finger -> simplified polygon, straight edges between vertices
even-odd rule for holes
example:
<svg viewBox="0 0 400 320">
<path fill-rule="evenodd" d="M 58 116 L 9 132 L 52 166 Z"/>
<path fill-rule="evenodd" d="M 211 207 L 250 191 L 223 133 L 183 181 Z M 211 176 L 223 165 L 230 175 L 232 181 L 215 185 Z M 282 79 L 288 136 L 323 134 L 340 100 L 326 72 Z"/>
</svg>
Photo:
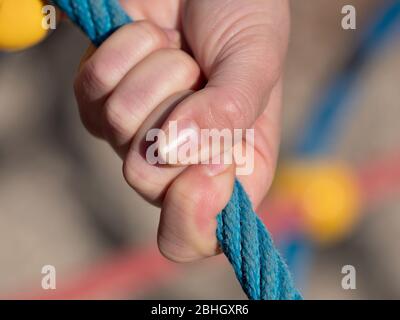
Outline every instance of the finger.
<svg viewBox="0 0 400 320">
<path fill-rule="evenodd" d="M 200 71 L 196 62 L 187 54 L 180 50 L 174 49 L 160 49 L 150 55 L 134 67 L 119 84 L 104 104 L 105 126 L 105 135 L 107 139 L 118 152 L 124 154 L 129 143 L 135 133 L 143 122 L 152 111 L 167 98 L 175 93 L 193 88 L 198 83 L 200 76 Z"/>
<path fill-rule="evenodd" d="M 214 255 L 219 253 L 219 249 L 216 237 L 217 222 L 216 217 L 221 210 L 225 207 L 229 200 L 233 189 L 234 177 L 234 165 L 194 165 L 186 169 L 171 185 L 168 189 L 163 204 L 158 233 L 158 243 L 160 250 L 164 256 L 174 261 L 181 262 L 188 262 L 193 261 Z"/>
<path fill-rule="evenodd" d="M 80 70 L 76 78 L 74 87 L 76 96 L 80 110 L 80 114 L 84 124 L 90 132 L 97 136 L 101 136 L 101 107 L 107 97 L 128 72 L 131 69 L 138 63 L 153 52 L 159 49 L 169 47 L 180 47 L 180 41 L 179 34 L 175 31 L 162 29 L 151 23 L 146 21 L 140 21 L 122 27 L 118 30 L 96 50 L 91 46 L 83 58 Z"/>
<path fill-rule="evenodd" d="M 161 206 L 166 190 L 172 182 L 186 167 L 179 167 L 160 164 L 157 157 L 157 143 L 158 136 L 162 133 L 158 130 L 166 118 L 178 104 L 193 92 L 189 90 L 175 94 L 165 100 L 149 115 L 136 134 L 124 161 L 123 171 L 125 179 L 132 188 L 148 201 L 155 205 Z"/>
</svg>

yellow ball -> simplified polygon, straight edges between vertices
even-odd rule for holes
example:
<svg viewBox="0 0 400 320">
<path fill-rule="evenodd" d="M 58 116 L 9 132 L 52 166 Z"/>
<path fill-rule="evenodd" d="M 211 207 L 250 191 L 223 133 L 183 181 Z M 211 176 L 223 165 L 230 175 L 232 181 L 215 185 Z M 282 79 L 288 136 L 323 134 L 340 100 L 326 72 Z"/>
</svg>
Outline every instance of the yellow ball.
<svg viewBox="0 0 400 320">
<path fill-rule="evenodd" d="M 32 46 L 42 40 L 47 35 L 47 30 L 42 27 L 42 20 L 44 16 L 42 10 L 44 2 L 40 0 L 0 0 L 0 50 L 10 51 L 19 50 Z"/>
<path fill-rule="evenodd" d="M 360 207 L 360 199 L 358 186 L 355 178 L 351 171 L 345 165 L 326 163 L 297 163 L 297 164 L 285 167 L 278 173 L 276 186 L 283 196 L 289 197 L 298 203 L 304 215 L 304 223 L 308 233 L 314 240 L 321 244 L 329 244 L 341 239 L 349 233 L 353 228 L 358 219 L 358 215 Z"/>
</svg>

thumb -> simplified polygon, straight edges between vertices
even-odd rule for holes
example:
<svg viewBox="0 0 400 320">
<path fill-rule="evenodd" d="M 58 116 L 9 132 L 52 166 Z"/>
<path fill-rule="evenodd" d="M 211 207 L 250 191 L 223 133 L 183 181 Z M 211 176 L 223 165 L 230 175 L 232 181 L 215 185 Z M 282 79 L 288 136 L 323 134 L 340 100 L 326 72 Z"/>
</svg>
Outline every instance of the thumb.
<svg viewBox="0 0 400 320">
<path fill-rule="evenodd" d="M 199 141 L 203 139 L 202 129 L 209 129 L 228 130 L 233 138 L 233 129 L 244 129 L 251 128 L 256 120 L 263 112 L 268 103 L 271 92 L 281 76 L 281 71 L 286 49 L 286 41 L 272 28 L 267 19 L 256 6 L 250 6 L 250 12 L 245 11 L 242 19 L 232 12 L 233 18 L 225 14 L 220 17 L 216 14 L 210 14 L 216 22 L 212 24 L 205 12 L 216 12 L 204 6 L 208 3 L 215 3 L 207 1 L 196 1 L 201 4 L 189 6 L 187 15 L 191 15 L 193 19 L 192 24 L 185 30 L 187 39 L 193 51 L 194 56 L 201 67 L 208 81 L 205 87 L 182 102 L 169 117 L 162 128 L 167 133 L 165 141 L 159 141 L 159 154 L 167 163 L 173 163 L 179 150 L 183 146 L 198 151 L 189 159 L 193 162 L 213 157 L 218 153 L 222 153 L 233 145 L 225 144 L 219 149 L 212 144 L 200 145 Z M 237 10 L 234 4 L 244 1 L 232 1 L 226 10 Z M 265 2 L 255 1 L 248 1 L 261 5 Z M 174 126 L 175 131 L 171 132 L 171 125 Z"/>
</svg>

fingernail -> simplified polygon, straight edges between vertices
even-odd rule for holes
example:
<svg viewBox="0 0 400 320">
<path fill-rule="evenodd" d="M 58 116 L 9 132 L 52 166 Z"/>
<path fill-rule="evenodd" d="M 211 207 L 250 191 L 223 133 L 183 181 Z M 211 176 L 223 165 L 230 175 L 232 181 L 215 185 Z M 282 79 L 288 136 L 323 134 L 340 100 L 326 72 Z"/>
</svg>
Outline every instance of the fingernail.
<svg viewBox="0 0 400 320">
<path fill-rule="evenodd" d="M 185 164 L 196 163 L 196 158 L 198 154 L 200 130 L 198 125 L 194 121 L 185 119 L 177 121 L 172 121 L 169 123 L 165 133 L 166 138 L 161 140 L 158 146 L 158 154 L 167 164 Z"/>
<path fill-rule="evenodd" d="M 170 42 L 170 43 L 179 48 L 181 45 L 181 38 L 180 34 L 177 30 L 173 29 L 169 29 L 165 28 L 163 29 L 167 36 Z"/>
</svg>

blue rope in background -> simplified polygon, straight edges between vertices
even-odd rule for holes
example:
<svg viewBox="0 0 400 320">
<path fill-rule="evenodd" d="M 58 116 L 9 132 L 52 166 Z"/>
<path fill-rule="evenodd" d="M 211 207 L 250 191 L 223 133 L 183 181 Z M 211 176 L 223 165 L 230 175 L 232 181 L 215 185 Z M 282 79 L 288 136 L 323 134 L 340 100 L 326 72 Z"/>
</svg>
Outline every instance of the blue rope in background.
<svg viewBox="0 0 400 320">
<path fill-rule="evenodd" d="M 364 67 L 371 61 L 374 56 L 384 49 L 386 44 L 391 44 L 390 40 L 398 40 L 400 29 L 400 0 L 386 0 L 378 5 L 371 18 L 369 18 L 363 30 L 357 31 L 360 35 L 342 69 L 328 81 L 327 86 L 318 91 L 318 95 L 310 109 L 309 114 L 303 126 L 297 133 L 294 146 L 288 148 L 295 151 L 289 156 L 297 158 L 314 158 L 333 151 L 336 142 L 340 140 L 339 134 L 352 118 L 354 110 L 352 106 L 352 100 L 357 97 L 358 84 Z M 308 276 L 309 266 L 313 259 L 313 243 L 302 234 L 291 234 L 279 247 L 288 264 L 289 268 L 293 271 L 297 285 L 304 288 Z"/>
<path fill-rule="evenodd" d="M 275 299 L 286 300 L 299 300 L 303 298 L 294 286 L 292 278 L 286 264 L 275 247 L 268 231 L 253 209 L 249 198 L 240 183 L 236 179 L 232 196 L 228 204 L 218 216 L 217 238 L 223 251 L 228 258 L 242 287 L 250 300 L 271 300 Z M 97 47 L 113 32 L 121 26 L 132 21 L 120 6 L 118 0 L 52 0 L 56 5 L 68 15 L 70 19 L 78 25 L 87 35 Z"/>
<path fill-rule="evenodd" d="M 310 110 L 309 117 L 300 131 L 294 148 L 296 156 L 310 157 L 329 151 L 335 141 L 339 126 L 344 116 L 348 114 L 348 103 L 354 95 L 356 85 L 362 69 L 368 59 L 379 49 L 380 49 L 387 39 L 400 29 L 400 0 L 387 0 L 371 22 L 356 46 L 354 52 L 342 69 L 330 82 Z"/>
</svg>

